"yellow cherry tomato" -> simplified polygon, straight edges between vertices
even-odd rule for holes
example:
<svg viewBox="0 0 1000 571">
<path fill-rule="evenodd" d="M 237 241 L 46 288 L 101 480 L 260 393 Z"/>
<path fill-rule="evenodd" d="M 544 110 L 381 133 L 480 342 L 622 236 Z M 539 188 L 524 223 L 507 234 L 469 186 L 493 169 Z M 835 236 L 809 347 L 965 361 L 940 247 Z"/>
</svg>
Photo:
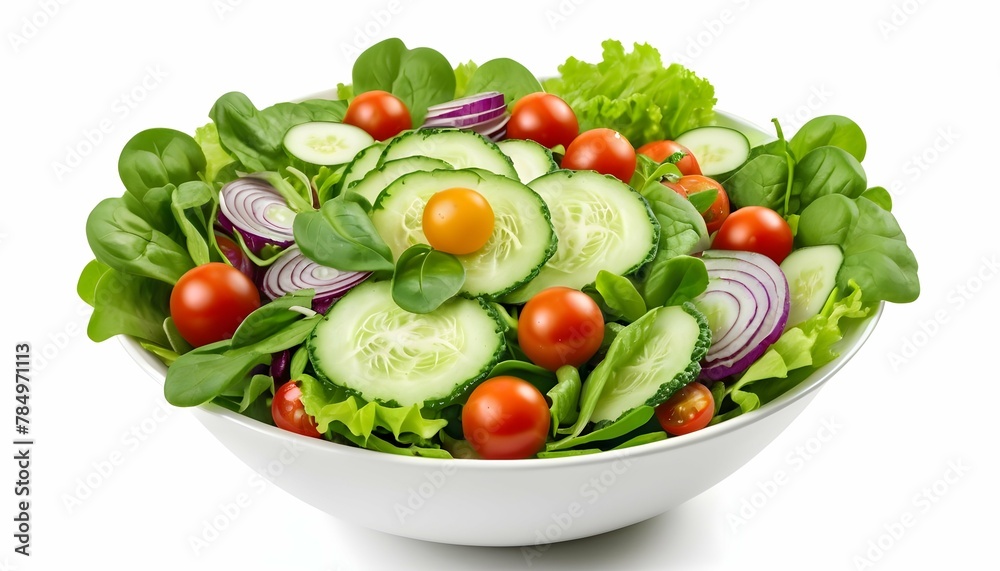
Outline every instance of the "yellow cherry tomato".
<svg viewBox="0 0 1000 571">
<path fill-rule="evenodd" d="M 486 244 L 493 232 L 495 219 L 493 210 L 489 203 L 480 193 L 468 188 L 452 188 L 437 192 L 429 200 L 424 209 L 422 219 L 423 230 L 430 246 L 437 250 L 457 255 L 470 254 L 480 249 Z"/>
</svg>

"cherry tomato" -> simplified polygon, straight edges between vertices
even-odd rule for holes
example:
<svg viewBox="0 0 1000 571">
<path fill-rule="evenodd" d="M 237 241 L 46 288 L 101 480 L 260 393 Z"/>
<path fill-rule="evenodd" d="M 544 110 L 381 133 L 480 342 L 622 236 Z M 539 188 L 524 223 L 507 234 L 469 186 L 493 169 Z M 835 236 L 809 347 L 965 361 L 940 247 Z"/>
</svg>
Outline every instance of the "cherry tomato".
<svg viewBox="0 0 1000 571">
<path fill-rule="evenodd" d="M 565 169 L 582 170 L 593 170 L 603 174 L 609 174 L 627 183 L 635 172 L 636 166 L 636 154 L 630 142 L 616 131 L 606 128 L 595 128 L 580 134 L 568 147 L 561 163 L 561 167 Z"/>
<path fill-rule="evenodd" d="M 792 251 L 793 237 L 790 226 L 776 211 L 760 206 L 747 206 L 734 211 L 723 223 L 713 241 L 712 247 L 717 249 L 751 251 L 765 255 L 778 264 Z"/>
<path fill-rule="evenodd" d="M 717 193 L 716 199 L 702 215 L 706 222 L 709 234 L 716 232 L 730 214 L 730 203 L 727 194 L 722 185 L 713 179 L 700 175 L 690 175 L 682 177 L 673 183 L 667 182 L 663 183 L 681 195 L 686 197 L 698 192 L 715 189 Z"/>
<path fill-rule="evenodd" d="M 689 433 L 707 427 L 714 415 L 715 405 L 712 393 L 705 385 L 696 381 L 688 384 L 676 392 L 666 401 L 656 408 L 656 416 L 662 427 L 667 433 L 675 436 Z"/>
<path fill-rule="evenodd" d="M 170 298 L 170 314 L 181 336 L 192 345 L 196 347 L 231 338 L 245 317 L 260 306 L 259 292 L 253 282 L 237 269 L 220 262 L 212 262 L 192 269 L 183 274 L 172 290 Z"/>
<path fill-rule="evenodd" d="M 542 92 L 537 92 L 522 97 L 514 106 L 507 124 L 507 138 L 530 139 L 548 148 L 560 145 L 567 148 L 579 133 L 579 125 L 575 114 L 570 106 L 558 96 Z"/>
<path fill-rule="evenodd" d="M 474 190 L 465 188 L 453 188 L 436 192 L 428 201 L 424 209 L 422 219 L 423 230 L 429 244 L 435 249 L 457 255 L 469 254 L 478 250 L 484 246 L 492 234 L 495 222 L 494 213 L 488 201 L 479 193 Z"/>
<path fill-rule="evenodd" d="M 636 152 L 650 158 L 660 164 L 669 157 L 677 152 L 683 152 L 687 155 L 677 162 L 675 164 L 683 175 L 701 175 L 702 173 L 695 157 L 687 148 L 671 140 L 662 140 L 648 143 L 640 147 Z"/>
<path fill-rule="evenodd" d="M 322 436 L 314 419 L 307 414 L 301 401 L 302 394 L 301 389 L 293 379 L 280 386 L 275 393 L 271 407 L 272 418 L 279 428 L 302 435 L 318 438 Z"/>
<path fill-rule="evenodd" d="M 550 426 L 550 411 L 544 396 L 531 384 L 519 378 L 510 376 L 490 378 L 474 389 L 462 410 L 462 424 L 465 438 L 484 459 L 519 459 L 532 457 L 544 447 Z"/>
<path fill-rule="evenodd" d="M 233 239 L 223 234 L 216 233 L 215 236 L 218 247 L 220 251 L 230 263 L 235 268 L 252 280 L 255 273 L 255 266 L 249 258 Z"/>
<path fill-rule="evenodd" d="M 553 371 L 564 365 L 578 367 L 588 361 L 599 350 L 604 334 L 604 320 L 599 306 L 589 296 L 578 290 L 565 287 L 552 287 L 539 292 L 524 305 L 518 320 L 518 342 L 522 350 L 533 363 Z"/>
<path fill-rule="evenodd" d="M 342 122 L 361 128 L 377 140 L 382 141 L 393 137 L 403 131 L 413 128 L 410 112 L 402 101 L 388 92 L 377 90 L 360 93 L 351 101 Z"/>
</svg>

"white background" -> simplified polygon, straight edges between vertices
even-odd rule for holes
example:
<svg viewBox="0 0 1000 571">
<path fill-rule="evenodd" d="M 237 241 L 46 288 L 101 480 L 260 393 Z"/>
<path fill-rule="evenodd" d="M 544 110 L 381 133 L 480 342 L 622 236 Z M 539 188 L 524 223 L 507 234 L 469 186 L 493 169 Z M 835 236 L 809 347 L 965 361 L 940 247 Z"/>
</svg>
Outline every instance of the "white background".
<svg viewBox="0 0 1000 571">
<path fill-rule="evenodd" d="M 337 521 L 270 485 L 262 485 L 184 410 L 161 411 L 161 387 L 143 374 L 115 340 L 95 345 L 84 336 L 87 311 L 73 291 L 78 272 L 91 257 L 84 236 L 85 215 L 100 199 L 122 193 L 116 170 L 118 151 L 131 134 L 162 125 L 192 132 L 221 93 L 242 90 L 260 107 L 349 81 L 355 44 L 399 35 L 411 46 L 433 46 L 454 62 L 511 56 L 544 76 L 569 55 L 596 60 L 603 38 L 650 42 L 669 59 L 681 58 L 715 84 L 719 107 L 764 125 L 776 115 L 790 134 L 810 116 L 835 112 L 853 117 L 868 133 L 867 172 L 871 183 L 895 187 L 895 212 L 919 260 L 924 292 L 916 304 L 890 307 L 864 350 L 827 386 L 804 414 L 766 450 L 727 480 L 671 513 L 606 536 L 554 546 L 532 567 L 582 569 L 921 569 L 982 568 L 995 552 L 998 466 L 995 417 L 997 280 L 996 93 L 998 73 L 997 8 L 987 3 L 902 0 L 819 2 L 716 0 L 695 3 L 558 0 L 516 3 L 430 2 L 266 2 L 259 0 L 147 2 L 48 2 L 17 0 L 2 3 L 0 158 L 3 166 L 0 247 L 2 269 L 2 362 L 13 370 L 13 344 L 29 340 L 37 356 L 33 387 L 32 557 L 12 553 L 14 462 L 0 459 L 0 567 L 4 569 L 302 569 L 317 570 L 523 568 L 521 550 L 451 547 L 395 538 Z M 189 540 L 241 492 L 251 501 L 209 547 L 195 552 Z M 109 130 L 76 168 L 59 176 L 53 165 L 104 121 Z M 13 389 L 0 389 L 0 433 L 13 435 Z M 788 479 L 767 499 L 756 492 L 770 487 L 779 469 Z M 824 420 L 839 425 L 832 439 L 817 447 Z M 122 96 L 134 90 L 143 99 L 123 107 Z M 109 472 L 106 464 L 113 455 L 122 461 Z M 908 515 L 909 527 L 892 526 Z"/>
</svg>

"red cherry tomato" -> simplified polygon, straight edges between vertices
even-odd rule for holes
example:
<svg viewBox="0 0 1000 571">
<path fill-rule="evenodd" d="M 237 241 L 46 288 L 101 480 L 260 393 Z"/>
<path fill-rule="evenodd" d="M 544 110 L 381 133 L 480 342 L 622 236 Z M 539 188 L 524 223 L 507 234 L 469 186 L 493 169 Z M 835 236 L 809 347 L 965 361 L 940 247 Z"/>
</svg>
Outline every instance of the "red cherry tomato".
<svg viewBox="0 0 1000 571">
<path fill-rule="evenodd" d="M 778 264 L 792 251 L 793 237 L 790 226 L 776 211 L 760 206 L 747 206 L 732 212 L 722 224 L 712 243 L 712 247 L 717 249 L 751 251 L 765 255 Z"/>
<path fill-rule="evenodd" d="M 212 262 L 192 269 L 183 274 L 172 290 L 170 298 L 170 314 L 181 336 L 192 345 L 196 347 L 231 338 L 237 328 L 248 315 L 260 306 L 260 297 L 257 288 L 249 278 L 238 270 L 222 262 Z"/>
<path fill-rule="evenodd" d="M 650 158 L 660 164 L 669 157 L 677 152 L 683 152 L 687 155 L 675 164 L 683 175 L 701 175 L 702 173 L 695 157 L 687 148 L 671 140 L 662 140 L 648 143 L 640 147 L 636 152 Z"/>
<path fill-rule="evenodd" d="M 388 92 L 377 90 L 360 93 L 351 101 L 342 122 L 361 128 L 375 139 L 381 141 L 389 139 L 403 131 L 413 128 L 410 112 L 402 101 Z"/>
<path fill-rule="evenodd" d="M 272 417 L 275 423 L 279 428 L 302 435 L 318 438 L 322 436 L 318 429 L 314 419 L 307 414 L 301 401 L 302 394 L 301 389 L 293 379 L 280 386 L 275 393 L 271 408 Z"/>
<path fill-rule="evenodd" d="M 550 412 L 544 396 L 531 384 L 519 378 L 508 376 L 490 378 L 474 389 L 462 410 L 462 424 L 465 438 L 484 459 L 519 459 L 532 457 L 544 447 L 550 426 Z"/>
<path fill-rule="evenodd" d="M 567 148 L 579 132 L 578 121 L 571 107 L 563 100 L 557 96 L 542 92 L 537 92 L 522 97 L 514 106 L 506 127 L 508 138 L 532 140 L 548 148 L 560 145 Z"/>
<path fill-rule="evenodd" d="M 579 290 L 563 287 L 553 287 L 544 290 L 531 298 L 523 308 L 518 319 L 518 341 L 521 348 L 533 363 L 553 371 L 564 365 L 578 367 L 588 361 L 599 350 L 604 334 L 604 320 L 600 309 L 594 300 Z"/>
<path fill-rule="evenodd" d="M 667 182 L 663 183 L 681 195 L 686 197 L 701 191 L 716 190 L 717 194 L 716 198 L 706 211 L 702 213 L 709 233 L 717 232 L 730 213 L 730 203 L 727 194 L 722 185 L 713 179 L 700 175 L 690 175 L 682 177 L 673 183 Z"/>
<path fill-rule="evenodd" d="M 584 170 L 593 170 L 603 174 L 609 174 L 627 183 L 631 180 L 636 168 L 636 154 L 630 142 L 615 130 L 604 128 L 598 128 L 581 133 L 567 148 L 561 164 L 563 169 Z"/>
<path fill-rule="evenodd" d="M 662 427 L 669 435 L 683 435 L 706 427 L 714 417 L 715 403 L 711 391 L 700 382 L 692 382 L 675 393 L 666 401 L 656 408 L 656 416 Z"/>
</svg>

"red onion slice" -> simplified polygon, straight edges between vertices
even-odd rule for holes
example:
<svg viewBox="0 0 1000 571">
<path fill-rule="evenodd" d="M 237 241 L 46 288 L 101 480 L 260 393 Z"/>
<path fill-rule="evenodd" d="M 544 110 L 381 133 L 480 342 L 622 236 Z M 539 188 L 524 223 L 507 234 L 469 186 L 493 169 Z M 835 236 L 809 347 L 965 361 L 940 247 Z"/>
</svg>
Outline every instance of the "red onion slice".
<svg viewBox="0 0 1000 571">
<path fill-rule="evenodd" d="M 787 321 L 790 305 L 788 284 L 778 265 L 767 257 L 753 252 L 709 250 L 702 254 L 710 279 L 708 289 L 694 301 L 709 318 L 715 337 L 708 353 L 702 363 L 701 379 L 718 380 L 745 370 L 779 338 Z"/>
<path fill-rule="evenodd" d="M 485 123 L 471 127 L 471 129 L 481 134 L 482 135 L 495 141 L 506 135 L 506 126 L 510 118 L 510 114 L 506 114 L 487 123 Z"/>
<path fill-rule="evenodd" d="M 370 276 L 372 272 L 360 272 L 342 271 L 317 264 L 303 255 L 297 246 L 293 246 L 285 250 L 277 260 L 267 269 L 262 281 L 262 290 L 270 299 L 276 299 L 288 293 L 302 289 L 315 289 L 315 294 L 313 301 L 314 308 L 324 302 L 334 301 Z"/>
<path fill-rule="evenodd" d="M 292 225 L 295 214 L 287 205 L 282 196 L 267 182 L 259 178 L 243 177 L 226 184 L 220 191 L 220 221 L 225 227 L 227 223 L 247 237 L 249 235 L 283 247 L 291 244 L 294 240 Z"/>
<path fill-rule="evenodd" d="M 457 127 L 459 128 L 475 126 L 480 124 L 484 124 L 504 115 L 506 111 L 506 105 L 501 105 L 500 107 L 482 112 L 466 115 L 451 117 L 441 117 L 427 118 L 422 126 L 425 127 Z"/>
<path fill-rule="evenodd" d="M 437 118 L 456 117 L 484 112 L 504 105 L 504 95 L 496 91 L 490 91 L 427 107 L 427 119 Z"/>
</svg>

